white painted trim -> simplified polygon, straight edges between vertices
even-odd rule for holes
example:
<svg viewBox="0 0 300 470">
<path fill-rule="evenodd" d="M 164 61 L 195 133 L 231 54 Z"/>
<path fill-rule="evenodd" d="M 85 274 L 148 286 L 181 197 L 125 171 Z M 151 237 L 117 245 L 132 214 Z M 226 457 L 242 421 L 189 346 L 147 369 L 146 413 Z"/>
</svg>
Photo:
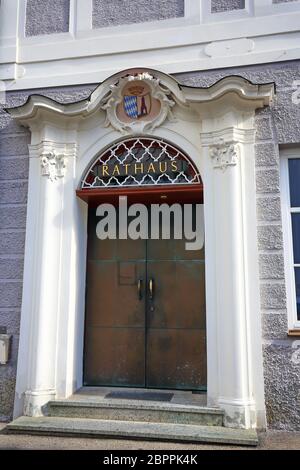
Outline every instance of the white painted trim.
<svg viewBox="0 0 300 470">
<path fill-rule="evenodd" d="M 42 61 L 75 58 L 79 56 L 87 57 L 96 55 L 105 56 L 116 53 L 134 52 L 152 50 L 158 50 L 166 48 L 172 48 L 195 45 L 199 47 L 210 42 L 248 37 L 261 39 L 268 34 L 272 36 L 280 33 L 297 32 L 299 28 L 300 8 L 298 12 L 292 13 L 285 24 L 281 15 L 268 17 L 257 17 L 238 21 L 235 25 L 234 30 L 230 29 L 228 22 L 221 22 L 216 33 L 216 27 L 214 23 L 200 25 L 194 24 L 185 24 L 182 18 L 147 23 L 130 25 L 130 31 L 127 26 L 110 27 L 92 30 L 80 35 L 81 41 L 76 41 L 78 50 L 74 50 L 74 40 L 65 41 L 67 33 L 28 37 L 20 40 L 21 53 L 20 58 L 24 63 Z M 62 49 L 57 50 L 58 43 Z M 97 39 L 102 43 L 95 43 Z M 164 21 L 169 23 L 163 25 Z"/>
<path fill-rule="evenodd" d="M 3 43 L 0 53 L 0 80 L 6 80 L 11 90 L 56 86 L 96 83 L 104 80 L 120 69 L 141 66 L 160 69 L 167 73 L 174 73 L 275 62 L 300 58 L 300 2 L 295 2 L 272 5 L 264 3 L 263 8 L 259 6 L 263 1 L 246 0 L 246 9 L 212 14 L 208 13 L 208 1 L 201 2 L 203 8 L 200 13 L 200 1 L 186 0 L 186 12 L 185 17 L 135 24 L 92 29 L 92 0 L 71 0 L 69 32 L 56 34 L 25 37 L 25 0 L 20 3 L 18 32 L 10 39 L 14 44 L 13 49 Z M 13 62 L 24 68 L 24 74 L 16 77 L 4 72 L 7 62 Z M 4 0 L 8 5 L 19 0 Z M 18 54 L 16 54 L 16 43 L 18 43 Z M 18 78 L 13 82 L 9 81 Z"/>
<path fill-rule="evenodd" d="M 245 8 L 212 13 L 211 10 L 211 6 L 210 1 L 205 1 L 205 0 L 201 2 L 201 12 L 202 18 L 204 22 L 219 22 L 226 21 L 230 20 L 243 19 L 250 16 L 253 16 L 254 11 L 253 4 L 253 0 L 245 0 Z"/>
<path fill-rule="evenodd" d="M 18 24 L 19 4 L 19 0 L 2 0 L 0 6 L 0 80 L 13 80 L 17 77 L 16 68 L 18 53 Z"/>
<path fill-rule="evenodd" d="M 93 5 L 93 0 L 71 0 L 72 4 L 74 4 L 74 11 L 75 9 L 73 20 L 74 22 L 73 29 L 76 35 L 82 31 L 88 31 L 93 29 L 92 21 Z M 72 22 L 70 18 L 70 27 Z"/>
<path fill-rule="evenodd" d="M 189 0 L 184 0 L 184 14 L 185 18 L 194 20 L 195 21 L 200 22 L 201 8 L 201 1 Z"/>
<path fill-rule="evenodd" d="M 289 2 L 285 3 L 278 3 L 276 4 L 271 1 L 273 0 L 254 0 L 254 9 L 255 15 L 259 16 L 278 14 L 288 14 L 299 10 L 299 0 Z"/>
<path fill-rule="evenodd" d="M 26 38 L 26 16 L 27 4 L 27 0 L 25 1 L 21 1 L 23 0 L 19 1 L 19 6 L 18 25 L 18 37 L 19 41 Z"/>
<path fill-rule="evenodd" d="M 300 148 L 298 149 L 282 150 L 280 154 L 280 167 L 281 175 L 280 173 L 281 196 L 282 220 L 284 251 L 285 275 L 285 280 L 287 300 L 288 326 L 289 329 L 296 329 L 300 328 L 300 322 L 297 318 L 296 298 L 295 279 L 294 270 L 293 247 L 291 213 L 290 199 L 289 184 L 288 161 L 289 158 L 300 158 Z"/>
</svg>

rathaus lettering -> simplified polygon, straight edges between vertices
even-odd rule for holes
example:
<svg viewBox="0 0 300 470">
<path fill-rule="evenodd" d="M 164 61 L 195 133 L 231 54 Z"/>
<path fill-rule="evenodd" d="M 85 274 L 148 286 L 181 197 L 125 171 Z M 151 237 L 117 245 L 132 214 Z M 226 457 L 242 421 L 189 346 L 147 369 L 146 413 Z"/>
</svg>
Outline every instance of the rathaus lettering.
<svg viewBox="0 0 300 470">
<path fill-rule="evenodd" d="M 96 165 L 93 171 L 95 175 L 102 178 L 114 176 L 122 176 L 144 174 L 152 174 L 175 173 L 183 172 L 186 168 L 187 164 L 184 160 L 180 161 L 173 161 L 151 162 L 139 162 L 119 164 L 106 164 L 100 165 Z"/>
</svg>

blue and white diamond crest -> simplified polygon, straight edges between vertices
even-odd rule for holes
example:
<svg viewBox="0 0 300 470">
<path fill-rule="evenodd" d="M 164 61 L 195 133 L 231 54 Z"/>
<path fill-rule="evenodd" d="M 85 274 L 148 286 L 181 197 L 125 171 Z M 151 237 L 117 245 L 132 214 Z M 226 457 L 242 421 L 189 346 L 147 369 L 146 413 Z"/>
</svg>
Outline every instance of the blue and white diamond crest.
<svg viewBox="0 0 300 470">
<path fill-rule="evenodd" d="M 132 118 L 138 118 L 138 109 L 137 96 L 133 96 L 125 95 L 124 98 L 124 107 L 127 115 Z"/>
</svg>

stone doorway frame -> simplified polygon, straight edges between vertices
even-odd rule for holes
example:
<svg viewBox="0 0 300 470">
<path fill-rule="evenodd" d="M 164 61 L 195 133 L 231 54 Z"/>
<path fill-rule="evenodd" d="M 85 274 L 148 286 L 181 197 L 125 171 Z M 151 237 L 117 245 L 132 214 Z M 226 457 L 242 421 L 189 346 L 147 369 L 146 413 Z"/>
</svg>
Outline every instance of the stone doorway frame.
<svg viewBox="0 0 300 470">
<path fill-rule="evenodd" d="M 265 413 L 259 295 L 256 226 L 254 147 L 255 138 L 254 121 L 255 110 L 271 103 L 274 92 L 273 84 L 255 85 L 238 76 L 229 76 L 207 88 L 196 88 L 180 85 L 170 76 L 154 70 L 139 69 L 154 77 L 174 103 L 171 116 L 167 109 L 154 126 L 144 131 L 148 135 L 166 139 L 185 151 L 198 169 L 204 184 L 204 200 L 206 263 L 206 278 L 208 405 L 225 409 L 225 426 L 248 428 L 265 426 Z M 42 96 L 34 95 L 22 106 L 7 111 L 23 125 L 31 129 L 28 201 L 24 275 L 20 336 L 14 417 L 24 414 L 31 416 L 41 415 L 45 404 L 50 400 L 67 397 L 82 386 L 82 365 L 84 314 L 85 264 L 87 205 L 76 197 L 75 192 L 86 168 L 100 151 L 125 135 L 134 135 L 140 129 L 119 129 L 108 111 L 106 98 L 115 84 L 125 76 L 137 73 L 135 68 L 114 75 L 98 86 L 89 99 L 76 103 L 64 105 Z"/>
</svg>

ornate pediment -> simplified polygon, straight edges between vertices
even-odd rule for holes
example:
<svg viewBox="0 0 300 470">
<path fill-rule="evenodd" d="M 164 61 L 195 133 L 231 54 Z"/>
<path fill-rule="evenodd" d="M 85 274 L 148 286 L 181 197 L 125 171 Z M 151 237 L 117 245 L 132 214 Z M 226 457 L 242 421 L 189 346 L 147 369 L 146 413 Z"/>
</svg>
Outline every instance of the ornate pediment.
<svg viewBox="0 0 300 470">
<path fill-rule="evenodd" d="M 140 68 L 125 70 L 108 78 L 96 88 L 89 98 L 73 103 L 59 103 L 45 96 L 32 94 L 24 105 L 5 110 L 14 118 L 24 125 L 29 127 L 33 130 L 40 127 L 41 122 L 52 122 L 56 125 L 72 127 L 76 129 L 85 120 L 100 110 L 106 113 L 105 126 L 111 126 L 122 134 L 137 134 L 150 133 L 156 128 L 162 125 L 167 119 L 173 120 L 173 112 L 175 104 L 191 114 L 196 112 L 202 117 L 216 113 L 219 113 L 220 107 L 227 107 L 250 111 L 268 105 L 272 100 L 274 92 L 274 84 L 254 84 L 242 77 L 236 76 L 229 76 L 225 77 L 209 87 L 193 87 L 180 84 L 171 76 L 156 70 Z"/>
</svg>

